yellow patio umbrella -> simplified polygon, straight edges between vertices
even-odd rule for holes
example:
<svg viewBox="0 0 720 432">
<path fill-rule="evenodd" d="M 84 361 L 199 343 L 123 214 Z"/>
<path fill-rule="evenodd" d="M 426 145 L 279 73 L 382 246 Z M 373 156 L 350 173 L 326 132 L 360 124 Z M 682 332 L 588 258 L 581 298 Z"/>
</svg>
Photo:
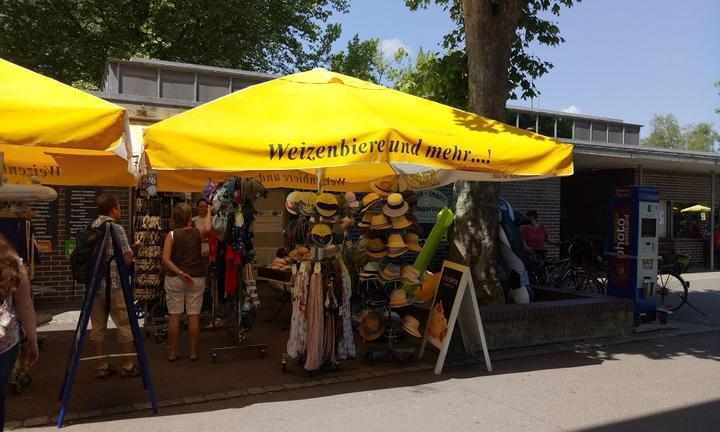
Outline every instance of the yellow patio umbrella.
<svg viewBox="0 0 720 432">
<path fill-rule="evenodd" d="M 709 207 L 701 205 L 702 204 L 696 204 L 696 205 L 682 209 L 679 211 L 682 213 L 708 213 L 712 211 Z"/>
<path fill-rule="evenodd" d="M 126 124 L 124 108 L 106 101 L 4 60 L 0 58 L 0 143 L 17 145 L 105 150 L 111 148 L 121 137 Z"/>
<path fill-rule="evenodd" d="M 81 186 L 86 185 L 99 186 L 130 187 L 135 184 L 135 178 L 127 170 L 128 162 L 111 151 L 103 151 L 0 144 L 0 151 L 4 156 L 3 174 L 9 184 L 30 185 L 32 177 L 37 178 L 43 185 L 68 186 Z"/>
<path fill-rule="evenodd" d="M 218 175 L 248 174 L 271 180 L 269 185 L 309 188 L 318 175 L 326 190 L 369 190 L 369 182 L 385 176 L 396 176 L 401 186 L 413 189 L 431 188 L 461 180 L 504 181 L 569 175 L 573 173 L 572 146 L 460 110 L 351 77 L 319 69 L 287 76 L 241 90 L 146 128 L 144 134 L 144 147 L 149 167 L 158 172 L 158 188 L 165 189 L 162 184 L 169 171 L 181 171 L 172 176 L 177 181 L 181 175 L 190 191 L 207 182 L 208 172 Z"/>
</svg>

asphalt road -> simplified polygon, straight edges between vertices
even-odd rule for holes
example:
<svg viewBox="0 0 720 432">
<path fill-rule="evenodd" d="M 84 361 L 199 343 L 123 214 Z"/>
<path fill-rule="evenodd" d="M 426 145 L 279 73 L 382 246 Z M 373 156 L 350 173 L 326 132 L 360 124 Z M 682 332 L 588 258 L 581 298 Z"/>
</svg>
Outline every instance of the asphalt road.
<svg viewBox="0 0 720 432">
<path fill-rule="evenodd" d="M 563 353 L 495 362 L 495 372 L 488 374 L 478 367 L 454 370 L 439 380 L 429 372 L 291 391 L 163 410 L 162 415 L 73 425 L 63 428 L 69 431 L 113 431 L 144 430 L 156 432 L 169 431 L 383 431 L 536 431 L 718 431 L 720 425 L 720 332 L 617 345 L 601 350 Z M 33 429 L 33 431 L 51 431 L 55 428 Z"/>
</svg>

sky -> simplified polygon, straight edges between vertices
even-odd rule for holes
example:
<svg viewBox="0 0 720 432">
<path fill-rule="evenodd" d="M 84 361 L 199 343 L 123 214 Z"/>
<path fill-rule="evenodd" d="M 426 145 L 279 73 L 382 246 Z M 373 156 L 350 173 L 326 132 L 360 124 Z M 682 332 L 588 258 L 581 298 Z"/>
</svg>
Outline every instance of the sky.
<svg viewBox="0 0 720 432">
<path fill-rule="evenodd" d="M 652 115 L 673 113 L 682 125 L 709 121 L 720 131 L 720 115 L 714 112 L 720 105 L 720 90 L 712 85 L 720 78 L 720 0 L 585 0 L 571 8 L 564 8 L 559 17 L 554 17 L 566 42 L 558 47 L 533 46 L 531 52 L 554 63 L 555 68 L 535 83 L 542 94 L 532 102 L 534 107 L 620 119 L 626 122 L 643 124 L 642 135 L 647 136 Z M 403 0 L 351 0 L 350 13 L 335 17 L 343 26 L 343 33 L 335 48 L 342 49 L 354 34 L 358 33 L 361 39 L 379 38 L 381 47 L 389 53 L 402 46 L 413 55 L 420 49 L 440 51 L 441 38 L 453 28 L 448 13 L 437 6 L 415 12 L 408 11 Z M 510 101 L 511 105 L 531 106 L 531 101 Z"/>
</svg>

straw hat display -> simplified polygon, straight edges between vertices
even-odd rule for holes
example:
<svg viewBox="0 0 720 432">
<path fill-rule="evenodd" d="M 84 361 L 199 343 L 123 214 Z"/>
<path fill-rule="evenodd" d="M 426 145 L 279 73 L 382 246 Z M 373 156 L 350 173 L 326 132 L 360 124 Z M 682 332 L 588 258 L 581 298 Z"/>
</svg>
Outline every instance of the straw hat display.
<svg viewBox="0 0 720 432">
<path fill-rule="evenodd" d="M 382 197 L 378 193 L 372 192 L 363 197 L 361 204 L 361 208 L 362 206 L 361 212 L 365 212 L 369 210 L 382 201 Z"/>
<path fill-rule="evenodd" d="M 414 317 L 410 315 L 404 315 L 402 323 L 402 329 L 412 336 L 417 337 L 423 337 L 419 330 L 420 326 L 419 320 Z"/>
<path fill-rule="evenodd" d="M 388 221 L 384 214 L 377 214 L 372 217 L 370 229 L 373 230 L 383 230 L 390 229 L 392 226 Z"/>
<path fill-rule="evenodd" d="M 379 279 L 384 282 L 393 282 L 401 280 L 402 276 L 400 267 L 395 264 L 388 264 L 379 274 Z"/>
<path fill-rule="evenodd" d="M 370 183 L 370 188 L 376 193 L 380 195 L 385 197 L 395 192 L 397 192 L 398 188 L 398 184 L 394 177 L 385 177 Z"/>
<path fill-rule="evenodd" d="M 406 291 L 403 289 L 397 289 L 392 291 L 390 295 L 390 299 L 388 304 L 390 308 L 397 308 L 404 307 L 410 305 L 408 297 Z"/>
<path fill-rule="evenodd" d="M 373 238 L 367 240 L 366 247 L 366 254 L 373 258 L 384 258 L 387 254 L 387 250 L 384 244 L 380 238 Z"/>
<path fill-rule="evenodd" d="M 360 280 L 372 280 L 377 279 L 380 271 L 380 264 L 375 261 L 369 261 L 364 267 L 361 273 L 359 274 Z"/>
<path fill-rule="evenodd" d="M 311 230 L 311 237 L 312 241 L 317 247 L 321 248 L 325 248 L 331 244 L 333 239 L 332 232 L 331 228 L 327 224 L 319 223 L 313 226 Z"/>
<path fill-rule="evenodd" d="M 394 233 L 389 235 L 388 240 L 387 249 L 388 247 L 388 256 L 393 257 L 397 257 L 402 255 L 406 253 L 408 249 L 405 243 L 401 234 Z"/>
<path fill-rule="evenodd" d="M 370 310 L 372 311 L 367 311 L 360 324 L 359 333 L 362 338 L 367 341 L 372 341 L 377 339 L 383 334 L 384 328 L 383 322 L 378 312 Z"/>
<path fill-rule="evenodd" d="M 387 197 L 387 201 L 383 208 L 383 213 L 389 217 L 393 218 L 403 216 L 407 213 L 409 209 L 409 205 L 404 200 L 401 194 L 397 193 L 393 193 Z"/>
<path fill-rule="evenodd" d="M 438 288 L 441 274 L 440 273 L 436 273 L 425 279 L 422 285 L 418 286 L 414 291 L 414 295 L 417 301 L 424 303 L 428 302 L 432 300 Z"/>
<path fill-rule="evenodd" d="M 409 232 L 403 235 L 403 239 L 409 250 L 413 252 L 419 252 L 422 250 L 422 246 L 419 245 L 419 238 L 418 234 Z"/>
<path fill-rule="evenodd" d="M 402 215 L 398 217 L 393 217 L 391 218 L 392 224 L 391 224 L 393 229 L 400 230 L 405 229 L 411 226 L 413 222 L 409 221 L 405 215 Z"/>
</svg>

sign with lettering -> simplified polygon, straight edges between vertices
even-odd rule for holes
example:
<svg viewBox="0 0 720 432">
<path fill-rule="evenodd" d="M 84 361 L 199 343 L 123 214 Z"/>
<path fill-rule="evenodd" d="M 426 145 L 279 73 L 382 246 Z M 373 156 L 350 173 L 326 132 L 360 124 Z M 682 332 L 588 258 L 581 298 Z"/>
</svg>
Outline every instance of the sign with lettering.
<svg viewBox="0 0 720 432">
<path fill-rule="evenodd" d="M 39 247 L 42 252 L 50 252 L 57 243 L 58 219 L 58 210 L 57 201 L 45 202 L 33 203 L 31 207 L 36 214 L 31 220 L 35 236 Z"/>
<path fill-rule="evenodd" d="M 79 231 L 86 229 L 89 224 L 98 217 L 96 202 L 96 198 L 99 191 L 95 188 L 68 188 L 66 191 L 66 208 L 65 212 L 66 234 L 65 239 L 75 239 Z"/>
<path fill-rule="evenodd" d="M 492 371 L 490 359 L 473 285 L 469 267 L 448 261 L 444 261 L 438 288 L 433 299 L 431 311 L 425 329 L 425 333 L 420 352 L 419 358 L 423 357 L 427 342 L 429 342 L 440 350 L 434 373 L 440 376 L 446 358 L 453 332 L 457 324 L 467 354 L 471 355 L 482 349 L 485 359 L 487 370 Z"/>
</svg>

